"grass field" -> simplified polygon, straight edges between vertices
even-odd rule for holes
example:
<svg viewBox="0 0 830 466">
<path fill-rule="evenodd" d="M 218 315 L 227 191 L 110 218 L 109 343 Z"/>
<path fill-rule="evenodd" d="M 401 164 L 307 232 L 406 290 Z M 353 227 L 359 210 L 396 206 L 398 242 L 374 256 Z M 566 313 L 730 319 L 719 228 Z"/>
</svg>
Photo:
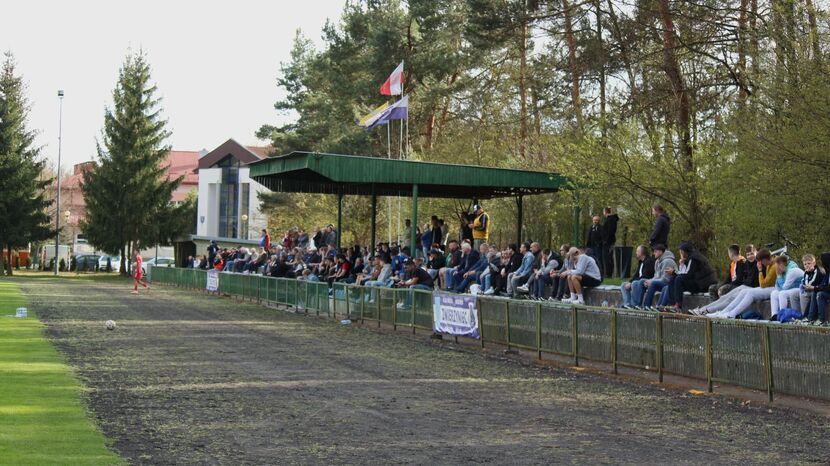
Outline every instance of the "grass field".
<svg viewBox="0 0 830 466">
<path fill-rule="evenodd" d="M 106 447 L 105 439 L 89 418 L 81 400 L 82 388 L 60 355 L 44 336 L 42 325 L 29 310 L 29 318 L 7 318 L 17 307 L 26 306 L 26 300 L 15 282 L 0 281 L 0 463 L 17 465 L 66 464 L 101 465 L 120 464 L 121 460 Z"/>
</svg>

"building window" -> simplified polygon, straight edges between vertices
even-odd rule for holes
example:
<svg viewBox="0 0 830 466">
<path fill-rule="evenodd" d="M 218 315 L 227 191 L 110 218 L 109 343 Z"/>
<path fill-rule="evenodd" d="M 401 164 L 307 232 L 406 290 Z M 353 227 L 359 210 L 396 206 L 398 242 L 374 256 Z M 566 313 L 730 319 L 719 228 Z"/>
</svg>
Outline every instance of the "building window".
<svg viewBox="0 0 830 466">
<path fill-rule="evenodd" d="M 231 156 L 227 156 L 215 165 L 222 170 L 221 182 L 219 196 L 219 219 L 218 232 L 219 236 L 230 238 L 238 238 L 238 213 L 239 203 L 237 198 L 239 185 L 239 162 Z"/>
</svg>

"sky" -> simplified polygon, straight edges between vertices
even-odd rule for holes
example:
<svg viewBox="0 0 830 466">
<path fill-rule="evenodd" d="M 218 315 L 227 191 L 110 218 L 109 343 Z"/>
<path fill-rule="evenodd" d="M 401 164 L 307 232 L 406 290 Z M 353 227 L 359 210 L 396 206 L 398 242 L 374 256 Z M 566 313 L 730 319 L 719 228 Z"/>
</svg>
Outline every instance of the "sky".
<svg viewBox="0 0 830 466">
<path fill-rule="evenodd" d="M 171 135 L 168 142 L 175 150 L 211 150 L 231 137 L 245 145 L 266 145 L 253 134 L 263 124 L 281 124 L 290 120 L 291 115 L 279 115 L 272 107 L 282 94 L 276 85 L 280 62 L 288 62 L 295 32 L 299 29 L 319 46 L 322 29 L 327 19 L 337 22 L 346 0 L 309 0 L 302 2 L 279 0 L 248 1 L 143 0 L 139 2 L 84 0 L 74 2 L 28 0 L 3 3 L 0 33 L 0 51 L 11 51 L 26 85 L 30 106 L 29 127 L 39 132 L 37 143 L 43 147 L 43 155 L 53 161 L 57 160 L 59 116 L 58 88 L 64 90 L 61 164 L 65 171 L 74 164 L 96 158 L 95 140 L 100 137 L 105 108 L 110 105 L 120 66 L 129 50 L 143 49 L 147 55 Z"/>
</svg>

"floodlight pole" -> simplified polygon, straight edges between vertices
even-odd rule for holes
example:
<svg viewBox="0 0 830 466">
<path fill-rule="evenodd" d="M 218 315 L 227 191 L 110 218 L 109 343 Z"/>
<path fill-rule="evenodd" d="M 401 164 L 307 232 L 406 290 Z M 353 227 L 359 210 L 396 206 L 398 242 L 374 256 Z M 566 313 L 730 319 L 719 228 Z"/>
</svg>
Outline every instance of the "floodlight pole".
<svg viewBox="0 0 830 466">
<path fill-rule="evenodd" d="M 57 94 L 59 98 L 59 126 L 58 149 L 57 174 L 56 214 L 56 231 L 54 265 L 54 275 L 59 275 L 59 248 L 60 226 L 60 205 L 61 183 L 61 157 L 62 135 L 62 105 L 64 94 L 64 90 L 58 90 Z"/>
</svg>

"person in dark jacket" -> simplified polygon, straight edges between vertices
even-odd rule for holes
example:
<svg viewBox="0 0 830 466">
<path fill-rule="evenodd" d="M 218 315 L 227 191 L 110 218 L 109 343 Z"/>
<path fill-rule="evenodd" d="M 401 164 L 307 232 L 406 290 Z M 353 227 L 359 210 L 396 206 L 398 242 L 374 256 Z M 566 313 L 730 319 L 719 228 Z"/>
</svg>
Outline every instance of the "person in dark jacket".
<svg viewBox="0 0 830 466">
<path fill-rule="evenodd" d="M 652 248 L 659 243 L 668 247 L 668 241 L 671 221 L 663 206 L 659 204 L 655 204 L 652 208 L 652 213 L 656 218 L 653 229 L 649 237 L 649 244 Z"/>
<path fill-rule="evenodd" d="M 726 273 L 724 283 L 717 287 L 717 291 L 713 297 L 715 299 L 719 298 L 736 288 L 742 285 L 745 277 L 745 270 L 746 259 L 740 255 L 740 248 L 737 244 L 733 244 L 728 247 L 728 256 L 730 263 Z M 758 268 L 754 268 L 752 274 L 757 275 L 754 271 Z"/>
<path fill-rule="evenodd" d="M 823 279 L 816 285 L 805 287 L 805 291 L 812 291 L 813 295 L 810 301 L 809 308 L 805 314 L 807 322 L 817 325 L 827 325 L 827 307 L 830 302 L 830 252 L 823 252 L 820 256 L 825 272 Z"/>
<path fill-rule="evenodd" d="M 602 274 L 604 274 L 604 269 L 602 261 L 602 251 L 604 238 L 603 227 L 599 216 L 592 216 L 592 223 L 586 235 L 586 245 L 588 249 L 587 254 L 588 255 L 593 258 L 599 267 Z"/>
<path fill-rule="evenodd" d="M 516 271 L 520 268 L 523 256 L 519 251 L 519 247 L 515 244 L 509 244 L 508 249 L 509 257 L 507 261 L 503 261 L 503 266 L 500 271 L 500 278 L 494 286 L 495 293 L 506 292 L 506 281 L 509 274 Z"/>
<path fill-rule="evenodd" d="M 605 219 L 602 225 L 603 239 L 602 252 L 603 276 L 608 277 L 613 276 L 614 270 L 614 250 L 616 242 L 616 234 L 619 220 L 619 216 L 611 211 L 611 207 L 606 207 L 603 212 Z"/>
<path fill-rule="evenodd" d="M 644 281 L 654 277 L 656 260 L 651 254 L 648 248 L 642 244 L 636 248 L 635 253 L 638 263 L 636 271 L 629 281 L 622 283 L 620 287 L 623 299 L 622 307 L 627 308 L 639 308 L 642 304 L 642 299 L 644 295 Z"/>
<path fill-rule="evenodd" d="M 691 243 L 685 242 L 679 246 L 680 255 L 679 272 L 672 283 L 667 305 L 674 306 L 675 310 L 679 312 L 682 307 L 684 292 L 698 293 L 708 291 L 709 287 L 717 282 L 716 274 L 706 257 L 701 254 Z"/>
</svg>

